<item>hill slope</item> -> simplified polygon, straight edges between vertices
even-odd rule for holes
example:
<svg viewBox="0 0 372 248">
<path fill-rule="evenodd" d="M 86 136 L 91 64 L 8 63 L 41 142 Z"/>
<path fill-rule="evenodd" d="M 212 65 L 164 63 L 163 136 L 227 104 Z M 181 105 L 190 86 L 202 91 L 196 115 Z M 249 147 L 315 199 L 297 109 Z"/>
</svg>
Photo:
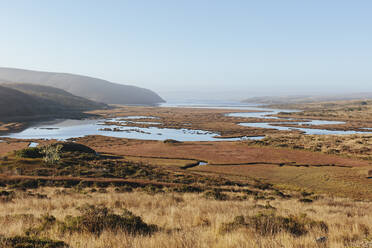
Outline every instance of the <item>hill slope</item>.
<svg viewBox="0 0 372 248">
<path fill-rule="evenodd" d="M 67 117 L 80 116 L 82 115 L 82 111 L 107 107 L 107 105 L 93 102 L 72 95 L 56 88 L 54 93 L 52 89 L 54 88 L 32 85 L 33 90 L 39 89 L 39 93 L 34 92 L 31 90 L 26 91 L 27 86 L 23 85 L 16 86 L 20 88 L 25 87 L 21 90 L 18 90 L 0 85 L 0 120 L 5 121 L 13 120 L 40 119 L 44 117 L 63 118 Z M 42 93 L 48 91 L 53 93 L 44 94 Z"/>
<path fill-rule="evenodd" d="M 36 85 L 30 84 L 21 84 L 15 83 L 11 84 L 3 84 L 2 86 L 16 90 L 35 97 L 46 102 L 50 105 L 54 106 L 55 108 L 59 108 L 67 110 L 82 111 L 107 108 L 108 106 L 105 104 L 96 102 L 80 97 L 76 96 L 61 89 L 56 88 L 47 86 Z"/>
<path fill-rule="evenodd" d="M 0 79 L 7 81 L 18 83 L 25 83 L 56 87 L 64 90 L 72 94 L 95 101 L 110 104 L 157 104 L 165 101 L 158 95 L 150 90 L 133 86 L 113 83 L 100 79 L 85 76 L 63 73 L 43 72 L 26 70 L 9 68 L 0 68 Z"/>
</svg>

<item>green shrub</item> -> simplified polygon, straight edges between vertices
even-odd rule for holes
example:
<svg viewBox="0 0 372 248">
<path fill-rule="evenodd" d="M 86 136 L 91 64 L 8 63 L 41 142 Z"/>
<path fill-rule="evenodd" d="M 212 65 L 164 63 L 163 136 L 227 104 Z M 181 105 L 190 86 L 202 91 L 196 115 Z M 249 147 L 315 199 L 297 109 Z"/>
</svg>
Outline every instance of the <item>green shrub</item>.
<svg viewBox="0 0 372 248">
<path fill-rule="evenodd" d="M 15 197 L 15 192 L 13 191 L 0 191 L 0 202 L 8 202 L 12 201 Z"/>
<path fill-rule="evenodd" d="M 117 187 L 115 188 L 115 192 L 119 193 L 132 192 L 133 190 L 133 188 L 132 187 L 128 185 L 123 185 L 125 186 Z"/>
<path fill-rule="evenodd" d="M 0 237 L 0 247 L 5 248 L 68 248 L 69 246 L 65 243 L 62 241 L 57 241 L 48 239 L 33 237 L 16 236 L 12 237 L 4 238 L 6 237 Z"/>
<path fill-rule="evenodd" d="M 181 185 L 179 186 L 173 187 L 171 190 L 175 192 L 182 193 L 198 193 L 203 192 L 203 189 L 199 187 L 195 186 L 187 185 Z"/>
<path fill-rule="evenodd" d="M 255 229 L 253 230 L 262 236 L 273 235 L 284 231 L 296 236 L 300 236 L 305 234 L 309 231 L 307 229 L 318 228 L 324 232 L 328 232 L 328 227 L 326 223 L 322 221 L 316 221 L 309 218 L 305 215 L 295 216 L 291 215 L 287 217 L 278 216 L 271 212 L 267 213 L 260 213 L 254 216 L 249 216 L 245 218 L 242 216 L 237 216 L 232 222 L 228 223 L 223 223 L 220 229 L 220 233 L 230 232 L 242 227 Z"/>
<path fill-rule="evenodd" d="M 19 183 L 12 185 L 11 188 L 16 188 L 24 190 L 31 189 L 35 189 L 39 187 L 39 183 L 38 180 L 28 179 L 29 180 L 24 180 L 19 182 Z"/>
<path fill-rule="evenodd" d="M 308 198 L 303 198 L 299 199 L 299 202 L 307 203 L 311 203 L 314 201 L 312 199 Z"/>
<path fill-rule="evenodd" d="M 37 226 L 26 230 L 25 234 L 28 236 L 33 236 L 33 237 L 37 236 L 53 227 L 57 220 L 56 219 L 53 215 L 45 214 L 47 215 L 43 215 L 39 220 L 38 218 L 39 226 L 38 224 Z"/>
<path fill-rule="evenodd" d="M 29 147 L 15 152 L 16 156 L 22 158 L 42 158 L 43 156 L 43 155 L 40 148 L 34 147 Z"/>
<path fill-rule="evenodd" d="M 225 194 L 218 190 L 209 190 L 204 193 L 204 197 L 208 199 L 220 200 L 221 201 L 228 200 L 229 196 Z"/>
<path fill-rule="evenodd" d="M 223 223 L 219 229 L 219 232 L 223 234 L 240 228 L 245 227 L 247 226 L 244 216 L 236 216 L 232 222 L 227 223 Z"/>
<path fill-rule="evenodd" d="M 267 235 L 273 235 L 278 233 L 284 231 L 288 232 L 296 236 L 300 236 L 306 234 L 307 232 L 306 228 L 304 223 L 300 221 L 294 216 L 284 217 L 280 216 L 276 216 L 273 214 L 266 214 L 260 213 L 259 215 L 253 216 L 248 219 L 249 225 L 253 227 L 259 234 L 264 236 Z"/>
<path fill-rule="evenodd" d="M 61 149 L 64 147 L 61 145 L 49 145 L 42 148 L 42 153 L 44 156 L 43 158 L 46 164 L 54 165 L 58 164 L 61 158 L 60 155 Z"/>
<path fill-rule="evenodd" d="M 181 144 L 182 142 L 177 140 L 171 139 L 167 139 L 163 141 L 163 143 L 168 144 Z"/>
<path fill-rule="evenodd" d="M 159 193 L 164 193 L 164 190 L 162 188 L 154 186 L 155 185 L 147 185 L 143 188 L 141 189 L 148 194 L 153 195 Z"/>
<path fill-rule="evenodd" d="M 272 189 L 272 187 L 273 185 L 269 183 L 258 181 L 257 180 L 253 186 L 254 187 L 261 190 L 265 190 Z"/>
<path fill-rule="evenodd" d="M 63 232 L 87 232 L 99 235 L 105 230 L 116 231 L 123 231 L 129 234 L 134 235 L 149 235 L 157 230 L 157 225 L 149 225 L 144 222 L 140 217 L 135 215 L 129 211 L 125 209 L 121 215 L 114 214 L 114 213 L 105 207 L 89 205 L 87 205 L 80 209 L 82 215 L 77 217 L 67 216 L 64 221 L 64 222 L 60 224 L 60 230 Z"/>
</svg>

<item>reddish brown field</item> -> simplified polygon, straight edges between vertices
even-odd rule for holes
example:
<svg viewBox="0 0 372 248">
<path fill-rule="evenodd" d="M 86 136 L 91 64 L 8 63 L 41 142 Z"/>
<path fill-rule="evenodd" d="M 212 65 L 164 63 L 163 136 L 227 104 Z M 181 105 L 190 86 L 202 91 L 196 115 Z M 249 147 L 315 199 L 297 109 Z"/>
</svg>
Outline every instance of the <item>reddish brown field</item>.
<svg viewBox="0 0 372 248">
<path fill-rule="evenodd" d="M 4 141 L 6 142 L 0 142 L 0 155 L 6 155 L 8 153 L 12 152 L 16 150 L 20 150 L 24 148 L 28 147 L 29 143 L 30 142 L 10 142 Z"/>
<path fill-rule="evenodd" d="M 153 158 L 193 159 L 208 162 L 208 165 L 194 167 L 188 170 L 200 173 L 227 175 L 249 179 L 256 178 L 265 180 L 285 188 L 298 189 L 304 189 L 318 192 L 350 197 L 359 199 L 372 197 L 372 180 L 367 178 L 368 172 L 372 167 L 371 162 L 314 152 L 272 147 L 249 146 L 243 142 L 186 142 L 178 144 L 166 144 L 160 141 L 144 141 L 120 139 L 98 136 L 90 136 L 78 140 L 78 142 L 88 145 L 100 152 L 141 157 Z"/>
<path fill-rule="evenodd" d="M 271 147 L 250 146 L 242 142 L 185 142 L 177 144 L 167 144 L 161 141 L 149 141 L 131 140 L 98 136 L 89 136 L 83 138 L 77 139 L 78 142 L 87 145 L 100 152 L 110 153 L 120 155 L 124 155 L 165 158 L 176 158 L 183 159 L 183 158 L 207 161 L 210 164 L 237 164 L 260 163 L 273 163 L 277 164 L 282 163 L 286 164 L 309 165 L 332 165 L 350 167 L 368 166 L 370 163 L 366 161 L 362 161 L 354 160 L 333 155 L 322 154 L 313 152 Z"/>
</svg>

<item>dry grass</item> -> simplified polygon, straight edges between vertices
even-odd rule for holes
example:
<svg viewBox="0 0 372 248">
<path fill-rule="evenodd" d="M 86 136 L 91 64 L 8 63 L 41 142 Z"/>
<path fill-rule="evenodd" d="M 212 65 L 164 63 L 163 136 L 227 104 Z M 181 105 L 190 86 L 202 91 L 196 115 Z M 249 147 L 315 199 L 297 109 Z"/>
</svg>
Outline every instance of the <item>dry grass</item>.
<svg viewBox="0 0 372 248">
<path fill-rule="evenodd" d="M 297 149 L 307 150 L 316 152 L 320 152 L 328 154 L 332 154 L 343 155 L 349 157 L 367 160 L 372 160 L 372 134 L 339 135 L 305 135 L 292 134 L 288 135 L 268 135 L 262 140 L 249 142 L 262 145 L 282 147 L 287 147 Z"/>
<path fill-rule="evenodd" d="M 349 126 L 362 127 L 372 127 L 371 124 L 372 120 L 371 116 L 372 110 L 372 100 L 365 101 L 363 100 L 354 100 L 350 101 L 342 101 L 324 102 L 308 103 L 300 104 L 276 105 L 270 106 L 273 107 L 296 109 L 300 109 L 305 111 L 304 112 L 298 113 L 288 113 L 282 116 L 289 116 L 297 118 L 321 119 L 334 120 L 349 121 L 354 122 L 354 126 L 352 122 Z"/>
<path fill-rule="evenodd" d="M 36 192 L 48 195 L 49 199 L 37 199 L 25 196 L 18 196 L 13 201 L 2 203 L 0 207 L 0 225 L 8 227 L 0 229 L 0 234 L 6 236 L 23 235 L 27 228 L 36 226 L 38 222 L 33 216 L 37 218 L 47 213 L 54 216 L 59 220 L 63 220 L 67 215 L 79 216 L 78 207 L 85 204 L 98 205 L 102 204 L 119 214 L 125 208 L 142 217 L 145 222 L 158 225 L 161 230 L 150 236 L 135 236 L 120 232 L 105 231 L 99 236 L 88 233 L 75 233 L 63 234 L 56 228 L 52 228 L 43 232 L 41 236 L 64 241 L 72 247 L 77 248 L 84 247 L 88 248 L 141 247 L 265 247 L 330 247 L 334 248 L 343 247 L 359 247 L 369 239 L 372 226 L 372 205 L 368 202 L 351 202 L 347 199 L 324 197 L 312 203 L 302 203 L 295 199 L 278 199 L 269 201 L 269 205 L 276 216 L 300 216 L 306 214 L 306 218 L 316 221 L 324 221 L 328 226 L 328 233 L 318 228 L 310 228 L 306 234 L 298 236 L 282 231 L 272 235 L 262 235 L 258 230 L 248 227 L 241 227 L 227 233 L 220 233 L 221 227 L 226 223 L 232 222 L 236 216 L 256 216 L 259 212 L 266 211 L 267 202 L 250 198 L 243 201 L 222 201 L 206 199 L 202 194 L 189 193 L 181 194 L 172 193 L 149 195 L 141 192 L 123 193 L 116 193 L 110 188 L 107 193 L 80 193 L 70 190 L 61 195 L 61 190 L 54 188 L 42 188 Z M 324 244 L 318 244 L 315 239 L 322 236 L 328 237 Z"/>
</svg>

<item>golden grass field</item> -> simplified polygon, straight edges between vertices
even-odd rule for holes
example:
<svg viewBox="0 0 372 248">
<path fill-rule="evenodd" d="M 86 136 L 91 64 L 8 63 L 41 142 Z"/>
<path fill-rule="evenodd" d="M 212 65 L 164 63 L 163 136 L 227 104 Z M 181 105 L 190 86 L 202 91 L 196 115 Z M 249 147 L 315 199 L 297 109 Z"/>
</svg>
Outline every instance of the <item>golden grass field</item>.
<svg viewBox="0 0 372 248">
<path fill-rule="evenodd" d="M 36 192 L 47 195 L 49 199 L 38 199 L 20 194 L 14 201 L 0 204 L 0 224 L 5 228 L 1 229 L 0 234 L 7 236 L 22 235 L 27 228 L 36 226 L 40 217 L 46 213 L 55 216 L 57 220 L 62 220 L 68 215 L 80 215 L 76 208 L 85 204 L 104 205 L 118 213 L 125 208 L 142 217 L 145 222 L 158 225 L 162 230 L 157 232 L 150 236 L 134 236 L 118 231 L 105 231 L 99 236 L 88 233 L 80 233 L 62 234 L 55 228 L 46 231 L 40 236 L 45 236 L 55 240 L 63 240 L 72 247 L 81 248 L 163 247 L 274 247 L 305 247 L 368 247 L 372 223 L 371 204 L 364 202 L 351 202 L 347 199 L 328 197 L 322 197 L 314 203 L 303 203 L 295 199 L 256 200 L 252 198 L 242 201 L 221 201 L 205 198 L 202 194 L 190 193 L 161 193 L 153 195 L 141 192 L 115 193 L 111 187 L 104 193 L 88 193 L 69 190 L 62 194 L 58 188 L 42 188 Z M 232 221 L 237 216 L 253 216 L 269 210 L 277 215 L 287 216 L 291 215 L 298 216 L 306 214 L 308 218 L 319 221 L 325 221 L 328 226 L 327 232 L 318 228 L 310 228 L 307 233 L 298 237 L 282 231 L 272 235 L 262 235 L 252 227 L 239 227 L 226 233 L 221 232 L 221 226 Z M 327 242 L 317 244 L 316 239 L 323 236 L 327 237 Z M 271 209 L 267 209 L 268 203 Z"/>
</svg>

